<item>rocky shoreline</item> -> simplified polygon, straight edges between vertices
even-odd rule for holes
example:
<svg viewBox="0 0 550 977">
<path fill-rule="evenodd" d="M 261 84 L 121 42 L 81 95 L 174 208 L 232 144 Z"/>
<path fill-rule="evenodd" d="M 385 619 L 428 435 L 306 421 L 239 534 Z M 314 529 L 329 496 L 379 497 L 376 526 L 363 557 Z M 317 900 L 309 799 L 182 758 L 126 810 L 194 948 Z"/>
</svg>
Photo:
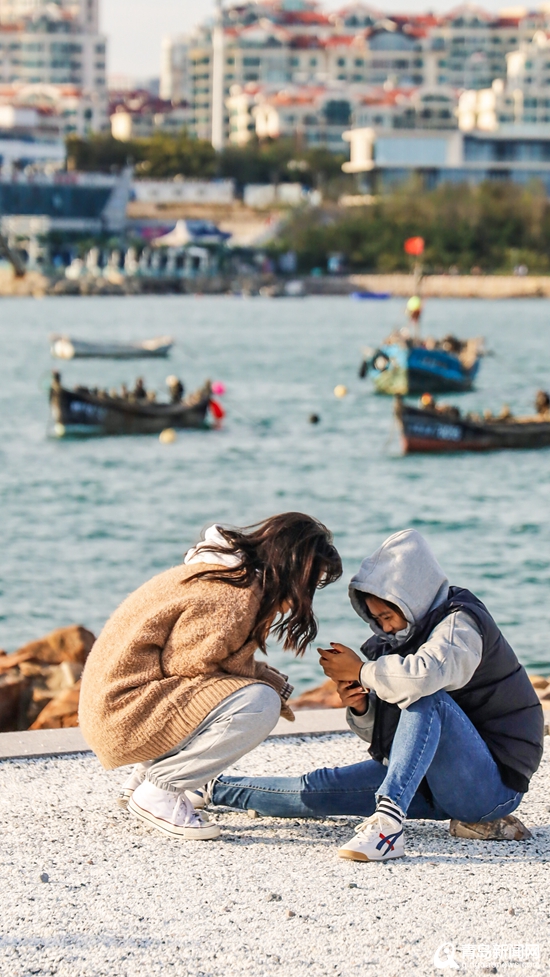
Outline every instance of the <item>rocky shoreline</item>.
<svg viewBox="0 0 550 977">
<path fill-rule="evenodd" d="M 321 276 L 293 275 L 291 293 L 285 290 L 289 283 L 289 278 L 270 274 L 250 274 L 240 275 L 218 274 L 191 278 L 140 276 L 93 277 L 84 275 L 79 280 L 70 280 L 60 274 L 48 276 L 38 271 L 31 271 L 21 278 L 16 278 L 10 269 L 0 269 L 0 297 L 30 296 L 40 298 L 48 295 L 59 296 L 130 296 L 152 294 L 181 294 L 196 295 L 221 294 L 270 297 L 275 298 L 291 295 L 310 296 L 345 296 L 357 292 L 376 292 L 389 293 L 394 297 L 409 298 L 416 288 L 413 276 L 401 273 L 385 274 L 325 275 Z M 550 298 L 550 275 L 531 276 L 497 275 L 425 275 L 422 281 L 422 293 L 425 298 L 481 298 L 485 299 Z"/>
<path fill-rule="evenodd" d="M 53 631 L 39 640 L 27 644 L 11 654 L 0 650 L 0 732 L 69 728 L 78 727 L 78 709 L 81 675 L 88 655 L 95 641 L 93 633 L 81 625 L 73 625 Z M 342 707 L 333 681 L 329 680 L 318 687 L 307 691 L 289 702 L 294 709 L 329 709 Z M 534 674 L 529 676 L 544 708 L 550 710 L 550 678 Z"/>
</svg>

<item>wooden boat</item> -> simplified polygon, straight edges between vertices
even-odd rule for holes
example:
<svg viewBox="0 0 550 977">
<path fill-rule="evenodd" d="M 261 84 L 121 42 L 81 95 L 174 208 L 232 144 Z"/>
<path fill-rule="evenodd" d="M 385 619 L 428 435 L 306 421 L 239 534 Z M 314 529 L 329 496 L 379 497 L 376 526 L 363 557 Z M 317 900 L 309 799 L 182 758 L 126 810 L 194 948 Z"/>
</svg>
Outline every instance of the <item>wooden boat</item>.
<svg viewBox="0 0 550 977">
<path fill-rule="evenodd" d="M 169 428 L 181 429 L 186 428 L 203 429 L 208 427 L 208 413 L 211 408 L 216 420 L 220 419 L 221 408 L 212 401 L 210 381 L 206 383 L 203 388 L 179 403 L 160 403 L 112 396 L 104 392 L 96 392 L 80 386 L 72 390 L 62 387 L 59 375 L 54 375 L 50 390 L 50 408 L 53 436 L 60 438 L 74 436 L 111 435 L 158 434 Z"/>
<path fill-rule="evenodd" d="M 53 333 L 50 337 L 51 343 L 51 355 L 56 358 L 68 360 L 75 358 L 95 358 L 128 359 L 167 357 L 173 345 L 173 337 L 163 336 L 128 344 L 116 343 L 89 342 Z"/>
<path fill-rule="evenodd" d="M 389 338 L 383 345 L 364 360 L 360 370 L 360 376 L 372 375 L 376 393 L 395 395 L 411 395 L 425 392 L 434 393 L 464 392 L 472 389 L 483 352 L 483 342 L 479 338 L 461 341 L 452 337 L 446 337 L 440 341 L 430 339 L 422 341 L 415 339 L 404 339 L 398 334 Z"/>
<path fill-rule="evenodd" d="M 484 451 L 508 449 L 530 449 L 550 447 L 550 413 L 520 418 L 508 417 L 485 419 L 464 416 L 455 408 L 444 409 L 435 407 L 419 408 L 405 404 L 400 397 L 396 397 L 395 412 L 400 429 L 405 453 L 435 452 Z"/>
</svg>

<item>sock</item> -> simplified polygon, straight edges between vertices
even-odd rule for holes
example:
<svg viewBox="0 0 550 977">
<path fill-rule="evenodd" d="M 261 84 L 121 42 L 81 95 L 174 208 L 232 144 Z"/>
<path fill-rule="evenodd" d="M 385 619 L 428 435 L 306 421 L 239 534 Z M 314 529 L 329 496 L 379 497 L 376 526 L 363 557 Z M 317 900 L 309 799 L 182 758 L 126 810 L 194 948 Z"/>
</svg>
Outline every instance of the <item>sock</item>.
<svg viewBox="0 0 550 977">
<path fill-rule="evenodd" d="M 378 800 L 376 809 L 376 813 L 382 814 L 386 817 L 388 817 L 395 821 L 398 827 L 402 827 L 404 821 L 406 816 L 396 804 L 391 799 L 382 796 Z"/>
</svg>

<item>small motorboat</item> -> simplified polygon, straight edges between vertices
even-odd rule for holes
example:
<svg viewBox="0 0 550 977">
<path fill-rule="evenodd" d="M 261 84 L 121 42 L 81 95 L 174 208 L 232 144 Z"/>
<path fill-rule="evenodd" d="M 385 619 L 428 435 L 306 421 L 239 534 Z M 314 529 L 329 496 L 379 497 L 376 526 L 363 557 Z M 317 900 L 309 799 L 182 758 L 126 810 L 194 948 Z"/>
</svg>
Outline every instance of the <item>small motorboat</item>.
<svg viewBox="0 0 550 977">
<path fill-rule="evenodd" d="M 400 428 L 404 453 L 438 452 L 486 451 L 508 449 L 534 449 L 550 447 L 550 413 L 548 409 L 536 415 L 521 417 L 515 417 L 505 410 L 498 416 L 468 414 L 463 416 L 458 408 L 438 406 L 434 403 L 424 407 L 417 407 L 404 403 L 401 397 L 396 397 L 395 414 Z"/>
<path fill-rule="evenodd" d="M 150 397 L 137 399 L 134 395 L 120 396 L 100 390 L 91 390 L 85 387 L 76 387 L 73 391 L 63 387 L 58 373 L 54 373 L 50 389 L 51 434 L 57 438 L 83 436 L 158 434 L 167 429 L 204 429 L 218 425 L 225 413 L 220 404 L 212 398 L 212 389 L 209 381 L 199 390 L 178 402 L 157 402 Z M 209 423 L 209 413 L 214 423 Z"/>
<path fill-rule="evenodd" d="M 446 336 L 441 340 L 412 338 L 399 333 L 391 335 L 386 342 L 377 349 L 367 351 L 358 373 L 362 378 L 369 374 L 373 377 L 376 393 L 402 396 L 420 394 L 424 392 L 435 393 L 464 392 L 472 389 L 484 351 L 482 339 L 474 338 L 463 341 L 453 336 Z"/>
<path fill-rule="evenodd" d="M 391 292 L 382 292 L 370 291 L 355 291 L 350 294 L 350 298 L 357 301 L 368 300 L 383 300 L 391 298 Z"/>
<path fill-rule="evenodd" d="M 91 342 L 72 338 L 64 335 L 52 334 L 50 338 L 51 342 L 51 355 L 59 359 L 70 360 L 76 358 L 98 358 L 121 359 L 156 358 L 167 357 L 174 343 L 172 337 L 164 336 L 127 344 L 112 342 Z"/>
</svg>

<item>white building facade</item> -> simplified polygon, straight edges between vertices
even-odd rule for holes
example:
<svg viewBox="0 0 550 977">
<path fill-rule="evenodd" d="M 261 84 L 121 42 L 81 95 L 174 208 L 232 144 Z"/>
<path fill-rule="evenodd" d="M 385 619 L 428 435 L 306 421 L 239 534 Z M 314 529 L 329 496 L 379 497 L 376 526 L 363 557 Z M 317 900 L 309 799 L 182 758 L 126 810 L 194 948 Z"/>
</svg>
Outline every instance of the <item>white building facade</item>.
<svg viewBox="0 0 550 977">
<path fill-rule="evenodd" d="M 231 110 L 227 103 L 233 86 L 257 86 L 270 95 L 288 86 L 329 87 L 333 85 L 383 87 L 398 89 L 487 89 L 496 79 L 506 79 L 507 56 L 531 42 L 535 33 L 550 25 L 550 16 L 541 9 L 532 15 L 516 7 L 497 15 L 471 4 L 463 4 L 445 15 L 388 15 L 360 1 L 329 14 L 314 0 L 246 0 L 238 6 L 228 6 L 223 10 L 224 52 L 223 57 L 224 141 L 242 142 L 250 120 L 242 130 L 242 113 L 238 137 L 232 129 Z M 167 40 L 163 53 L 162 97 L 188 100 L 191 106 L 191 132 L 209 140 L 212 126 L 213 20 L 198 27 L 190 36 Z"/>
<path fill-rule="evenodd" d="M 18 93 L 29 86 L 78 92 L 83 102 L 82 113 L 71 111 L 76 131 L 81 135 L 108 128 L 106 70 L 107 38 L 99 32 L 98 15 L 98 0 L 81 0 L 77 2 L 66 0 L 50 3 L 39 0 L 0 0 L 0 86 L 6 94 L 10 87 Z"/>
</svg>

